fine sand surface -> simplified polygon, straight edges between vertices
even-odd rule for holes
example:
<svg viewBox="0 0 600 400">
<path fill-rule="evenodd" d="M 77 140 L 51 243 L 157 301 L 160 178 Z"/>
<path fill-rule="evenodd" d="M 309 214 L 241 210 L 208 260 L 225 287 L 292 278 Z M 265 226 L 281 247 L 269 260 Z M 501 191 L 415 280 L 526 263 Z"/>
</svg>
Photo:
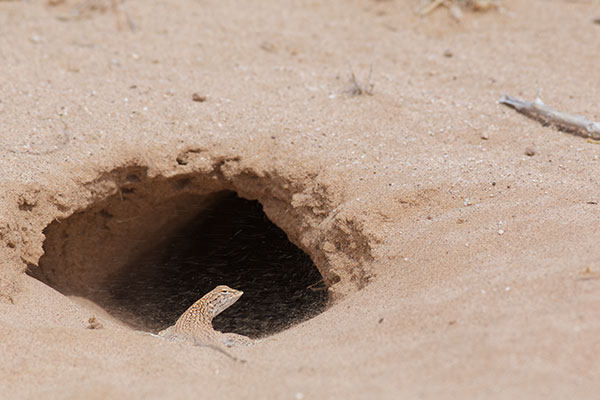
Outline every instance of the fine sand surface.
<svg viewBox="0 0 600 400">
<path fill-rule="evenodd" d="M 497 102 L 504 93 L 531 101 L 537 94 L 552 107 L 600 121 L 600 30 L 597 0 L 502 0 L 500 8 L 479 13 L 466 9 L 459 23 L 444 6 L 424 17 L 417 14 L 420 0 L 244 1 L 215 0 L 147 1 L 22 1 L 0 1 L 0 398 L 90 399 L 123 398 L 379 399 L 418 398 L 593 399 L 600 391 L 600 145 L 529 119 Z M 152 249 L 205 206 L 223 189 L 261 203 L 265 214 L 313 259 L 329 289 L 329 306 L 318 316 L 267 337 L 253 347 L 229 349 L 246 363 L 235 362 L 210 348 L 170 343 L 132 329 L 97 304 L 107 277 Z M 159 305 L 169 302 L 150 286 L 138 285 L 136 290 Z M 104 329 L 88 329 L 92 315 Z M 32 276 L 54 282 L 55 290 Z M 363 92 L 351 83 L 352 70 Z"/>
</svg>

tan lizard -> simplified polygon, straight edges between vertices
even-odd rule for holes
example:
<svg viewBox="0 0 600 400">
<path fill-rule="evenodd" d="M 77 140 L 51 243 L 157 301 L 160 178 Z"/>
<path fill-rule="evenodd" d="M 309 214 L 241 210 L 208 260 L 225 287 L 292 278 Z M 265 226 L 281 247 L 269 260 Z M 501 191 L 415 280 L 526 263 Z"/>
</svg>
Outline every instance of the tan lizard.
<svg viewBox="0 0 600 400">
<path fill-rule="evenodd" d="M 251 339 L 245 336 L 233 333 L 223 333 L 215 330 L 212 325 L 213 318 L 235 303 L 243 294 L 243 292 L 221 284 L 197 301 L 182 314 L 173 326 L 159 332 L 158 336 L 174 341 L 182 341 L 189 340 L 196 344 L 216 348 L 216 345 L 225 345 L 229 347 L 242 344 L 249 345 L 253 343 Z M 219 351 L 229 354 L 218 348 Z"/>
</svg>

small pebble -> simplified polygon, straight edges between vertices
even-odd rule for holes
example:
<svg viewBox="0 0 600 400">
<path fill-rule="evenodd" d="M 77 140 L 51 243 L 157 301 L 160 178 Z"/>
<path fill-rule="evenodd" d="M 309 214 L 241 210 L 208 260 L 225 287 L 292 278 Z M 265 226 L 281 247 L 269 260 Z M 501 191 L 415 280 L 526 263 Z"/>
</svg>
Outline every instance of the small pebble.
<svg viewBox="0 0 600 400">
<path fill-rule="evenodd" d="M 533 147 L 530 146 L 525 149 L 525 154 L 530 157 L 535 155 L 536 153 L 536 149 Z"/>
<path fill-rule="evenodd" d="M 444 57 L 450 58 L 453 57 L 453 53 L 450 49 L 446 49 L 443 53 Z"/>
<path fill-rule="evenodd" d="M 587 267 L 579 273 L 584 274 L 591 274 L 592 272 L 591 268 L 589 266 Z"/>
<path fill-rule="evenodd" d="M 505 234 L 504 233 L 504 230 L 500 229 L 499 231 L 498 229 L 498 234 L 501 235 Z"/>
<path fill-rule="evenodd" d="M 206 101 L 207 97 L 199 94 L 197 93 L 193 93 L 192 98 L 193 101 L 198 102 L 202 102 Z"/>
<path fill-rule="evenodd" d="M 486 132 L 482 132 L 480 135 L 480 139 L 484 140 L 488 140 L 489 138 L 489 134 Z"/>
</svg>

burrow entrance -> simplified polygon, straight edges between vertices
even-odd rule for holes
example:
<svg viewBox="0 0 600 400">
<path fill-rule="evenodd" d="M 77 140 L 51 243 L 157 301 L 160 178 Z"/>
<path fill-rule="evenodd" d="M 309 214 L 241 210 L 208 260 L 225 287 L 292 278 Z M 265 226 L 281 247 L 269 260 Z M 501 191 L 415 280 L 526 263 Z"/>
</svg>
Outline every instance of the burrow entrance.
<svg viewBox="0 0 600 400">
<path fill-rule="evenodd" d="M 215 329 L 255 337 L 270 335 L 323 312 L 328 304 L 328 291 L 321 275 L 309 256 L 288 240 L 286 234 L 266 217 L 259 202 L 242 199 L 233 191 L 210 187 L 199 189 L 191 177 L 150 180 L 144 179 L 145 170 L 128 171 L 118 192 L 63 220 L 51 223 L 45 230 L 44 253 L 37 266 L 30 266 L 29 274 L 67 295 L 79 296 L 91 300 L 122 321 L 136 329 L 155 332 L 172 324 L 195 301 L 221 283 L 244 291 L 242 298 L 214 320 Z"/>
</svg>

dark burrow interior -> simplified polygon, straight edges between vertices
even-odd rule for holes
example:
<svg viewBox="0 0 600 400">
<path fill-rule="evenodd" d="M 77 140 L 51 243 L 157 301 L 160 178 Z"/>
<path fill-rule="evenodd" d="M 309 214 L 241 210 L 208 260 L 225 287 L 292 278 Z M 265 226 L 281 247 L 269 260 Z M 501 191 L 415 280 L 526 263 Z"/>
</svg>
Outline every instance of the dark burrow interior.
<svg viewBox="0 0 600 400">
<path fill-rule="evenodd" d="M 172 324 L 193 303 L 216 286 L 223 284 L 245 292 L 239 301 L 213 320 L 214 329 L 226 332 L 235 332 L 255 338 L 269 335 L 285 329 L 296 323 L 306 320 L 324 311 L 328 302 L 328 292 L 321 275 L 309 256 L 288 240 L 286 234 L 266 217 L 259 202 L 240 198 L 233 192 L 222 192 L 217 195 L 211 205 L 202 209 L 150 250 L 145 252 L 102 280 L 102 284 L 85 295 L 116 317 L 136 329 L 156 332 Z M 64 280 L 57 286 L 44 270 L 48 265 L 43 256 L 38 267 L 30 268 L 30 274 L 66 294 L 82 295 L 68 289 Z M 52 265 L 52 276 L 57 276 L 60 266 Z M 98 214 L 110 214 L 104 209 L 93 211 Z M 50 257 L 54 264 L 61 257 Z M 70 237 L 63 231 L 62 238 Z M 48 229 L 47 236 L 53 233 Z"/>
</svg>

